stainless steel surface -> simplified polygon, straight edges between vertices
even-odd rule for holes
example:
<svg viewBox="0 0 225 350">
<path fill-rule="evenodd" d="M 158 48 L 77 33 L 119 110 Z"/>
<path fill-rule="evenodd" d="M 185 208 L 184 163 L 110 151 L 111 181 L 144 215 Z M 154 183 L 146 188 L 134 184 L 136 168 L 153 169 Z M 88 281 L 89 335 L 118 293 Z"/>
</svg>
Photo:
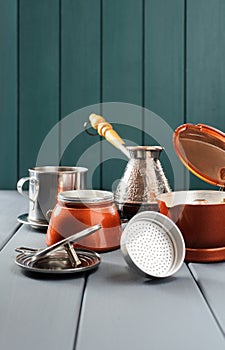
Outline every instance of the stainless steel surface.
<svg viewBox="0 0 225 350">
<path fill-rule="evenodd" d="M 25 270 L 32 272 L 44 273 L 51 274 L 63 274 L 80 273 L 97 268 L 101 261 L 100 256 L 96 253 L 92 251 L 76 249 L 76 253 L 82 265 L 76 266 L 72 266 L 71 262 L 66 251 L 57 251 L 53 254 L 48 255 L 44 256 L 37 260 L 33 260 L 33 255 L 19 254 L 16 258 L 15 263 L 20 267 Z"/>
<path fill-rule="evenodd" d="M 90 203 L 88 204 L 102 202 L 102 203 L 110 201 L 114 200 L 113 199 L 113 193 L 109 192 L 110 191 L 90 190 L 84 190 L 78 191 L 80 190 L 75 190 L 73 191 L 68 191 L 62 192 L 58 194 L 58 200 L 65 202 L 80 203 Z"/>
<path fill-rule="evenodd" d="M 181 233 L 177 226 L 172 221 L 162 214 L 155 212 L 146 211 L 135 215 L 126 226 L 121 237 L 121 250 L 128 265 L 137 272 L 147 277 L 153 277 L 157 278 L 168 277 L 172 275 L 179 270 L 184 260 L 185 252 L 185 244 Z"/>
<path fill-rule="evenodd" d="M 29 169 L 29 177 L 26 177 L 19 180 L 17 184 L 17 189 L 20 194 L 27 196 L 26 192 L 23 191 L 23 186 L 26 181 L 29 181 L 29 220 L 37 224 L 44 224 L 48 223 L 49 219 L 48 214 L 47 216 L 48 211 L 54 208 L 56 203 L 57 195 L 60 192 L 70 190 L 78 190 L 86 188 L 86 176 L 88 169 L 83 167 L 67 167 L 47 166 L 42 167 L 37 167 Z"/>
<path fill-rule="evenodd" d="M 133 146 L 126 148 L 129 150 L 131 157 L 126 167 L 124 174 L 119 183 L 115 192 L 115 201 L 120 211 L 123 212 L 123 206 L 132 204 L 136 205 L 147 204 L 155 204 L 157 209 L 157 203 L 156 198 L 159 194 L 172 191 L 171 190 L 162 168 L 159 158 L 161 152 L 163 148 L 159 146 Z M 130 214 L 124 212 L 124 216 L 128 215 Z"/>
<path fill-rule="evenodd" d="M 30 221 L 28 217 L 30 215 L 27 213 L 23 214 L 22 214 L 17 217 L 17 221 L 21 223 L 26 225 L 30 225 L 32 228 L 37 229 L 46 230 L 48 227 L 48 223 L 38 223 Z"/>
</svg>

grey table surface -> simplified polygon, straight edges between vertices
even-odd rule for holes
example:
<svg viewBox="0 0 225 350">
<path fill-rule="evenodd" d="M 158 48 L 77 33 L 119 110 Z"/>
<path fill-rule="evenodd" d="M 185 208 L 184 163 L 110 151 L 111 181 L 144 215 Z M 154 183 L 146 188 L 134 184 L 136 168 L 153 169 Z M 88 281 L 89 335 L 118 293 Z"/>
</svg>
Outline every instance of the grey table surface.
<svg viewBox="0 0 225 350">
<path fill-rule="evenodd" d="M 17 220 L 17 216 L 27 211 L 28 206 L 27 199 L 25 198 L 15 191 L 0 191 L 0 200 L 1 198 L 0 207 L 0 248 L 0 250 L 12 235 L 13 235 L 20 225 L 20 224 Z"/>
<path fill-rule="evenodd" d="M 15 265 L 14 261 L 16 256 L 15 248 L 19 246 L 45 247 L 45 233 L 37 231 L 26 225 L 19 225 L 15 217 L 27 210 L 27 202 L 14 191 L 0 191 L 0 220 L 1 224 L 0 235 L 0 274 L 1 278 L 0 299 L 0 348 L 6 350 L 17 349 L 21 350 L 40 349 L 68 350 L 77 349 L 81 350 L 94 349 L 128 349 L 132 350 L 141 349 L 199 349 L 199 348 L 220 350 L 225 348 L 225 297 L 225 263 L 209 264 L 183 264 L 182 268 L 172 277 L 167 279 L 153 280 L 142 278 L 131 271 L 126 265 L 119 249 L 112 252 L 101 254 L 102 261 L 98 269 L 90 274 L 73 275 L 61 277 L 37 274 L 28 274 Z"/>
</svg>

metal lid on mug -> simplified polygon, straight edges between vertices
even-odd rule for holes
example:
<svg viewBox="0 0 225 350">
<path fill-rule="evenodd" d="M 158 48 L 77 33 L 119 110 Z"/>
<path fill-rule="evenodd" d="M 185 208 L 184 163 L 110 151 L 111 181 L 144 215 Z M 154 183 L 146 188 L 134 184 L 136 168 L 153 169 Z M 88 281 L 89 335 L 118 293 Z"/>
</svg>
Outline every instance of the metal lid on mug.
<svg viewBox="0 0 225 350">
<path fill-rule="evenodd" d="M 222 132 L 212 127 L 202 124 L 192 125 L 194 124 L 183 124 L 176 129 L 173 136 L 174 147 L 178 156 L 183 163 L 194 175 L 207 182 L 214 185 L 225 187 L 225 134 Z"/>
</svg>

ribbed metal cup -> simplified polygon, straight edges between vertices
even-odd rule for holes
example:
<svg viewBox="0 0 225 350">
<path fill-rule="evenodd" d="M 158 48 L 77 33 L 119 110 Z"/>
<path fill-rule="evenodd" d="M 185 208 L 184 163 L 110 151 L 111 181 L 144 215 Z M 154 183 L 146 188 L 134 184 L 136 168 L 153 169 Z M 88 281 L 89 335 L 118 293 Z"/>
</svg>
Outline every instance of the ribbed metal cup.
<svg viewBox="0 0 225 350">
<path fill-rule="evenodd" d="M 23 191 L 23 184 L 27 181 L 29 181 L 29 213 L 28 217 L 29 221 L 37 223 L 45 223 L 49 221 L 48 211 L 54 208 L 56 204 L 57 198 L 57 194 L 62 191 L 86 189 L 86 177 L 88 169 L 83 167 L 43 166 L 45 167 L 36 167 L 29 169 L 29 177 L 25 177 L 19 180 L 17 184 L 17 188 L 18 192 L 25 196 L 27 196 L 26 192 Z"/>
</svg>

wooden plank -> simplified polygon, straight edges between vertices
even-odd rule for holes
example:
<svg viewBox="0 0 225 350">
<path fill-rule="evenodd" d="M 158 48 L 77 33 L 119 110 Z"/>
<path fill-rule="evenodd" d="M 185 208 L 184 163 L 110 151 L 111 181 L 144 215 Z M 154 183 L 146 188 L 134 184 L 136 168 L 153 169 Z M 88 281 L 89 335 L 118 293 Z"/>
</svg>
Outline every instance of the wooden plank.
<svg viewBox="0 0 225 350">
<path fill-rule="evenodd" d="M 61 115 L 62 119 L 61 132 L 61 143 L 62 149 L 67 142 L 67 146 L 60 162 L 64 165 L 82 165 L 89 168 L 88 179 L 88 187 L 94 187 L 99 188 L 100 184 L 100 170 L 96 169 L 100 163 L 100 152 L 99 137 L 91 137 L 84 132 L 83 123 L 87 121 L 90 113 L 100 113 L 98 104 L 100 101 L 100 20 L 100 0 L 88 0 L 84 1 L 80 0 L 75 1 L 71 0 L 64 0 L 62 3 L 62 11 L 61 58 L 62 62 L 61 75 Z M 66 115 L 70 118 L 66 120 Z"/>
<path fill-rule="evenodd" d="M 141 64 L 142 54 L 142 3 L 134 0 L 125 0 L 121 1 L 117 0 L 103 0 L 103 68 L 103 89 L 102 93 L 104 102 L 109 102 L 113 101 L 118 102 L 124 102 L 137 104 L 141 104 L 142 94 L 142 68 Z"/>
<path fill-rule="evenodd" d="M 198 264 L 194 263 L 188 264 L 198 284 L 200 289 L 204 296 L 209 306 L 215 317 L 223 332 L 225 335 L 225 308 L 224 299 L 225 279 L 224 272 L 225 266 L 225 262 L 220 263 L 206 264 Z"/>
<path fill-rule="evenodd" d="M 71 0 L 63 0 L 62 3 L 62 115 L 63 117 L 71 113 L 75 110 L 100 102 L 100 14 L 100 0 L 88 0 L 84 1 L 80 0 L 75 1 Z"/>
<path fill-rule="evenodd" d="M 184 100 L 184 9 L 184 1 L 174 0 L 168 2 L 164 0 L 146 0 L 145 3 L 145 106 L 166 120 L 169 125 L 174 128 L 184 121 L 184 112 L 183 108 Z"/>
<path fill-rule="evenodd" d="M 15 265 L 14 260 L 17 253 L 13 251 L 17 246 L 41 247 L 45 247 L 45 234 L 36 232 L 26 226 L 21 228 L 2 251 L 0 255 L 0 270 L 2 279 L 0 305 L 0 322 L 1 326 L 0 333 L 0 339 L 1 347 L 5 349 L 13 349 L 15 348 L 27 350 L 32 348 L 33 350 L 44 349 L 53 349 L 58 350 L 63 349 L 70 350 L 74 349 L 74 342 L 79 314 L 80 305 L 84 286 L 84 275 L 61 277 L 45 275 L 37 275 L 25 274 L 19 267 Z"/>
<path fill-rule="evenodd" d="M 147 280 L 132 273 L 125 264 L 119 250 L 111 253 L 104 254 L 102 263 L 96 273 L 88 277 L 87 285 L 84 296 L 84 301 L 76 346 L 76 350 L 82 350 L 90 347 L 110 350 L 116 348 L 120 350 L 126 348 L 131 350 L 135 349 L 182 349 L 198 349 L 204 342 L 204 348 L 208 350 L 214 348 L 223 350 L 225 343 L 224 338 L 188 270 L 185 264 L 177 274 L 170 279 L 160 280 Z"/>
<path fill-rule="evenodd" d="M 148 109 L 144 115 L 144 126 L 145 136 L 144 143 L 150 145 L 159 144 L 165 147 L 165 151 L 161 158 L 162 165 L 172 188 L 175 189 L 183 189 L 185 185 L 184 174 L 184 168 L 178 161 L 175 154 L 172 143 L 172 135 L 175 128 L 184 122 L 184 96 L 185 92 L 184 85 L 184 16 L 184 1 L 176 0 L 169 1 L 161 0 L 145 0 L 145 30 L 144 34 L 145 38 L 144 59 L 144 106 Z"/>
<path fill-rule="evenodd" d="M 11 237 L 15 232 L 20 225 L 16 217 L 24 213 L 28 210 L 28 198 L 27 200 L 15 191 L 0 191 L 0 215 L 1 219 L 0 234 L 0 250 L 4 245 Z"/>
<path fill-rule="evenodd" d="M 198 0 L 200 1 L 189 0 L 187 3 L 187 121 L 191 123 L 204 123 L 215 127 L 225 132 L 225 119 L 224 117 L 225 103 L 224 97 L 225 93 L 225 67 L 224 63 L 225 51 L 224 40 L 225 42 L 225 21 L 224 17 L 225 7 L 225 2 L 222 0 Z M 203 189 L 210 187 L 202 181 L 192 177 L 191 184 L 191 188 Z"/>
<path fill-rule="evenodd" d="M 51 0 L 43 0 L 37 1 L 21 0 L 19 9 L 20 17 L 20 26 L 19 30 L 20 38 L 20 58 L 19 56 L 20 68 L 19 100 L 20 107 L 19 114 L 20 118 L 19 123 L 19 152 L 20 176 L 26 175 L 29 167 L 35 166 L 37 156 L 40 148 L 45 137 L 50 130 L 59 119 L 59 104 L 58 100 L 59 96 L 59 1 Z M 55 160 L 58 160 L 58 139 L 55 139 L 52 148 L 52 152 L 44 165 L 57 165 Z"/>
<path fill-rule="evenodd" d="M 102 94 L 103 102 L 117 102 L 116 104 L 102 105 L 102 113 L 110 122 L 115 123 L 115 128 L 128 145 L 133 143 L 142 145 L 142 110 L 137 110 L 135 105 L 132 109 L 132 104 L 141 106 L 142 102 L 142 27 L 143 13 L 142 2 L 134 0 L 103 0 L 102 19 Z M 102 158 L 103 163 L 102 170 L 102 184 L 103 188 L 111 190 L 115 181 L 121 177 L 126 163 L 122 154 L 106 142 L 103 145 Z"/>
<path fill-rule="evenodd" d="M 0 162 L 2 166 L 2 169 L 0 173 L 0 189 L 14 189 L 16 184 L 17 176 L 17 0 L 7 1 L 1 0 L 0 3 L 0 126 Z"/>
</svg>

